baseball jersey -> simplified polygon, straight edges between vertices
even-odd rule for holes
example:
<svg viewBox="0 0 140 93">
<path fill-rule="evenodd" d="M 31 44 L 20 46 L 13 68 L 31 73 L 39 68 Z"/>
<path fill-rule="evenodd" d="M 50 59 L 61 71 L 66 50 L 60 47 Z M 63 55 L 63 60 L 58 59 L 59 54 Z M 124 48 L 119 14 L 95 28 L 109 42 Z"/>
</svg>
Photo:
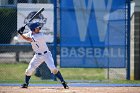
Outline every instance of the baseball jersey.
<svg viewBox="0 0 140 93">
<path fill-rule="evenodd" d="M 43 53 L 45 51 L 49 51 L 48 47 L 46 43 L 47 40 L 45 39 L 47 39 L 45 34 L 41 32 L 40 32 L 36 34 L 32 34 L 31 30 L 30 32 L 29 32 L 23 35 L 27 35 L 25 36 L 32 38 L 32 43 L 31 41 L 32 49 L 33 49 L 35 53 Z"/>
</svg>

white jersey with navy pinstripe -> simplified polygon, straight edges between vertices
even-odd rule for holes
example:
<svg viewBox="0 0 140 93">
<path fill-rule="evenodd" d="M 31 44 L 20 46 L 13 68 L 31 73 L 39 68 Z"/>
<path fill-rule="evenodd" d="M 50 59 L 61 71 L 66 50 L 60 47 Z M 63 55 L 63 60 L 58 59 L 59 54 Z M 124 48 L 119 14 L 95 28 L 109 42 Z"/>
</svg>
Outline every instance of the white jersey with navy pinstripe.
<svg viewBox="0 0 140 93">
<path fill-rule="evenodd" d="M 46 43 L 47 40 L 45 39 L 47 39 L 45 34 L 41 32 L 40 32 L 36 34 L 32 34 L 32 32 L 29 32 L 25 35 L 27 36 L 31 38 L 32 38 L 32 40 L 31 44 L 33 49 L 35 53 L 43 53 L 45 51 L 49 51 L 48 47 Z"/>
</svg>

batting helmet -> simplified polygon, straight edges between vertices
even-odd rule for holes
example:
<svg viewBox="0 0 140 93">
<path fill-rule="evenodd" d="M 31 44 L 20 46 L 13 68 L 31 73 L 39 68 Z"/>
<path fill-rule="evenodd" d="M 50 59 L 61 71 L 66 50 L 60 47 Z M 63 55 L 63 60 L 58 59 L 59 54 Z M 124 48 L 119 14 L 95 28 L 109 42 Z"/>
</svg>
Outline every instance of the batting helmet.
<svg viewBox="0 0 140 93">
<path fill-rule="evenodd" d="M 29 25 L 30 30 L 33 31 L 36 29 L 34 28 L 40 27 L 41 30 L 40 23 L 38 22 L 34 23 L 33 23 Z"/>
<path fill-rule="evenodd" d="M 33 20 L 30 22 L 29 22 L 32 17 L 38 12 L 36 11 L 32 11 L 34 12 L 30 12 L 26 18 L 24 19 L 24 23 L 27 24 L 36 23 L 34 22 L 39 22 L 41 27 L 45 26 L 43 25 L 46 24 L 47 20 L 48 19 L 44 17 L 43 14 L 40 14 L 35 17 L 34 20 Z M 28 26 L 29 28 L 29 25 Z"/>
</svg>

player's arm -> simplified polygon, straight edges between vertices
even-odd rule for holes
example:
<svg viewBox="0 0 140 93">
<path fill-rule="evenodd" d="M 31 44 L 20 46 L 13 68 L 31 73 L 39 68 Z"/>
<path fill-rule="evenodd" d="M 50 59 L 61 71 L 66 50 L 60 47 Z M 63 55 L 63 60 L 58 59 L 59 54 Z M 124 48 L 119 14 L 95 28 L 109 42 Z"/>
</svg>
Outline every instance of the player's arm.
<svg viewBox="0 0 140 93">
<path fill-rule="evenodd" d="M 23 27 L 21 27 L 18 31 L 18 32 L 22 37 L 24 39 L 30 42 L 32 42 L 32 38 L 28 37 L 27 36 L 23 34 L 25 27 L 24 25 Z"/>
<path fill-rule="evenodd" d="M 32 42 L 32 38 L 28 37 L 23 34 L 22 35 L 21 34 L 22 38 L 30 42 Z"/>
</svg>

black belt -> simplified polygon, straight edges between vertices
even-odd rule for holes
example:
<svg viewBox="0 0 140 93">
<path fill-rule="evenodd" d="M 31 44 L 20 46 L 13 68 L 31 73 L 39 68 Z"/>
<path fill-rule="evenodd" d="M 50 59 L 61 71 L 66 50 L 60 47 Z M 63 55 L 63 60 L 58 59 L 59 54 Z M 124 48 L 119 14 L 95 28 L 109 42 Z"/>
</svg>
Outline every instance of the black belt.
<svg viewBox="0 0 140 93">
<path fill-rule="evenodd" d="M 42 53 L 35 53 L 38 55 L 46 54 L 48 52 L 46 51 Z"/>
</svg>

